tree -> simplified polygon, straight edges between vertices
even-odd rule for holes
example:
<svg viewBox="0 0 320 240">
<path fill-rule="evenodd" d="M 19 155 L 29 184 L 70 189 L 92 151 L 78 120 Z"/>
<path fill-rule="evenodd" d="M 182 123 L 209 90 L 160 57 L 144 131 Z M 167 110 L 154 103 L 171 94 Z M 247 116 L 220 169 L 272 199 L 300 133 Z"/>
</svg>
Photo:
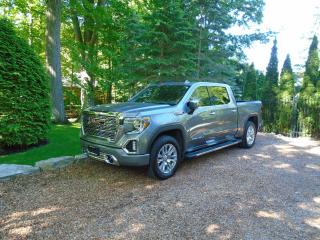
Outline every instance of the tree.
<svg viewBox="0 0 320 240">
<path fill-rule="evenodd" d="M 3 13 L 0 12 L 0 14 L 11 21 L 16 27 L 16 31 L 19 36 L 25 39 L 38 55 L 43 63 L 46 61 L 45 56 L 45 32 L 46 24 L 45 26 L 46 16 L 46 5 L 44 0 L 27 0 L 29 1 L 21 0 L 1 0 L 1 4 L 0 11 L 3 10 Z"/>
<path fill-rule="evenodd" d="M 39 58 L 25 40 L 17 36 L 12 24 L 8 20 L 0 19 L 0 112 L 0 145 L 7 147 L 25 147 L 46 140 L 50 122 L 50 104 L 48 79 L 42 64 Z"/>
<path fill-rule="evenodd" d="M 264 118 L 265 119 L 266 119 L 264 126 L 265 124 L 265 130 L 269 131 L 273 131 L 275 126 L 274 124 L 276 112 L 277 110 L 277 102 L 278 80 L 278 74 L 279 76 L 278 67 L 277 44 L 277 40 L 275 39 L 273 43 L 273 46 L 271 50 L 271 54 L 269 62 L 267 68 L 265 81 L 263 85 L 262 101 L 265 107 Z"/>
<path fill-rule="evenodd" d="M 245 84 L 244 83 L 243 99 L 250 100 L 256 100 L 257 98 L 257 78 L 256 71 L 254 67 L 254 66 L 253 62 L 249 67 L 246 73 Z"/>
<path fill-rule="evenodd" d="M 293 102 L 294 93 L 294 76 L 292 68 L 291 63 L 290 55 L 288 53 L 285 60 L 281 71 L 279 85 L 278 96 L 277 119 L 276 123 L 277 127 L 277 132 L 284 133 L 289 133 L 291 129 L 293 121 L 294 101 Z"/>
<path fill-rule="evenodd" d="M 61 0 L 47 0 L 47 10 L 46 14 L 47 18 L 46 23 L 46 48 L 47 70 L 48 74 L 50 78 L 51 86 L 51 92 L 52 110 L 54 121 L 59 123 L 63 123 L 67 122 L 65 114 L 63 95 L 62 83 L 60 49 L 60 45 L 61 7 Z"/>
<path fill-rule="evenodd" d="M 195 79 L 198 80 L 224 82 L 232 85 L 237 73 L 238 64 L 233 59 L 242 60 L 244 56 L 243 51 L 244 47 L 248 47 L 254 40 L 265 40 L 266 34 L 257 32 L 250 34 L 235 34 L 227 30 L 232 27 L 237 26 L 245 28 L 250 22 L 255 23 L 260 23 L 262 19 L 262 14 L 264 3 L 262 0 L 252 0 L 226 1 L 199 0 L 192 1 L 190 14 L 197 20 L 197 27 L 195 37 L 197 45 L 196 60 L 197 58 L 197 67 Z"/>
<path fill-rule="evenodd" d="M 319 67 L 320 67 L 318 51 L 318 40 L 315 35 L 312 40 L 311 44 L 309 48 L 308 56 L 305 67 L 305 72 L 303 77 L 303 81 L 300 93 L 298 106 L 300 110 L 299 117 L 299 121 L 302 122 L 302 129 L 305 134 L 318 137 L 320 134 L 320 119 L 319 115 L 320 93 L 320 76 Z"/>
<path fill-rule="evenodd" d="M 279 85 L 278 95 L 278 99 L 285 101 L 292 101 L 292 99 L 294 95 L 294 76 L 292 68 L 291 63 L 290 55 L 288 53 L 285 60 L 281 71 Z"/>
<path fill-rule="evenodd" d="M 303 79 L 303 85 L 302 83 L 301 93 L 302 97 L 306 97 L 307 98 L 312 95 L 315 94 L 316 90 L 317 83 L 320 81 L 319 72 L 319 65 L 318 44 L 318 40 L 316 35 L 314 35 L 310 47 L 309 46 L 308 56 L 305 67 L 305 71 Z"/>
<path fill-rule="evenodd" d="M 187 80 L 195 71 L 195 61 L 194 57 L 195 49 L 195 43 L 193 33 L 195 26 L 195 21 L 190 19 L 184 8 L 183 1 L 178 0 L 151 0 L 147 9 L 150 14 L 146 14 L 144 18 L 146 29 L 143 36 L 145 43 L 143 50 L 145 56 L 144 67 L 146 70 L 146 77 L 151 80 Z"/>
</svg>

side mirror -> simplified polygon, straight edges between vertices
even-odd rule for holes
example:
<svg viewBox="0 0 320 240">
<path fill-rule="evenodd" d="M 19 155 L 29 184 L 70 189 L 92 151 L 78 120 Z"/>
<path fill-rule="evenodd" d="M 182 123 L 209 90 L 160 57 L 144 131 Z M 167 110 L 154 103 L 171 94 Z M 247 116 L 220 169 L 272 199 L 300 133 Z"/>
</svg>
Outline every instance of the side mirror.
<svg viewBox="0 0 320 240">
<path fill-rule="evenodd" d="M 188 110 L 188 114 L 192 114 L 198 107 L 198 106 L 197 102 L 192 101 L 188 101 L 190 102 L 187 102 L 187 106 L 189 111 Z"/>
</svg>

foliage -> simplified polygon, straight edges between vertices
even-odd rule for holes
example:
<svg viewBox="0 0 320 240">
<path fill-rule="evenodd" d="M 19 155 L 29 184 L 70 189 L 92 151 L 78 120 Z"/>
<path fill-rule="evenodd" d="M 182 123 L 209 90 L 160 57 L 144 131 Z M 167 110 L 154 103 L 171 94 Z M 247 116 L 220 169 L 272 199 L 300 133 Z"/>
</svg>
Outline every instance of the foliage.
<svg viewBox="0 0 320 240">
<path fill-rule="evenodd" d="M 291 64 L 291 59 L 288 53 L 284 62 L 281 73 L 280 77 L 278 93 L 277 123 L 276 126 L 277 127 L 276 131 L 282 133 L 286 133 L 290 132 L 292 126 L 294 105 L 293 103 L 294 91 L 294 77 Z"/>
<path fill-rule="evenodd" d="M 244 86 L 243 95 L 243 99 L 250 100 L 256 100 L 257 98 L 257 78 L 256 71 L 253 64 L 251 64 L 248 69 L 246 73 L 246 77 Z"/>
<path fill-rule="evenodd" d="M 29 1 L 21 0 L 1 0 L 0 11 L 0 14 L 4 17 L 8 19 L 16 25 L 16 30 L 17 34 L 28 42 L 28 44 L 32 46 L 33 50 L 40 58 L 43 64 L 45 61 L 45 43 L 46 13 L 46 5 L 44 0 L 27 0 Z M 2 9 L 2 15 L 1 13 Z"/>
<path fill-rule="evenodd" d="M 38 143 L 38 142 L 46 139 L 49 126 L 50 113 L 48 80 L 43 67 L 38 57 L 33 51 L 26 41 L 16 35 L 12 25 L 8 20 L 0 19 L 0 111 L 0 144 L 6 146 L 25 146 Z"/>
<path fill-rule="evenodd" d="M 25 164 L 32 165 L 38 161 L 43 160 L 50 158 L 62 156 L 72 156 L 81 153 L 79 136 L 80 124 L 72 124 L 68 125 L 53 125 L 50 129 L 48 135 L 48 139 L 49 143 L 36 148 L 32 148 L 24 152 L 16 153 L 8 155 L 4 155 L 0 156 L 0 164 L 4 163 L 17 164 Z"/>
<path fill-rule="evenodd" d="M 266 117 L 266 121 L 264 122 L 265 128 L 266 130 L 271 131 L 275 131 L 275 126 L 274 122 L 276 117 L 275 116 L 275 115 L 277 111 L 277 104 L 276 106 L 277 101 L 278 79 L 278 75 L 279 75 L 278 71 L 277 40 L 275 39 L 273 43 L 273 46 L 271 50 L 271 54 L 266 73 L 265 81 L 263 85 L 262 100 L 263 104 L 264 103 L 268 102 L 268 105 L 270 109 L 267 110 L 268 114 Z"/>
<path fill-rule="evenodd" d="M 305 71 L 299 99 L 299 109 L 301 110 L 299 115 L 299 119 L 303 124 L 302 131 L 306 134 L 313 136 L 320 136 L 320 125 L 318 120 L 319 116 L 319 112 L 315 112 L 312 114 L 307 114 L 302 110 L 306 107 L 311 107 L 319 105 L 320 93 L 320 71 L 319 67 L 320 67 L 318 51 L 318 40 L 316 36 L 314 36 L 309 49 L 308 56 L 305 67 Z"/>
</svg>

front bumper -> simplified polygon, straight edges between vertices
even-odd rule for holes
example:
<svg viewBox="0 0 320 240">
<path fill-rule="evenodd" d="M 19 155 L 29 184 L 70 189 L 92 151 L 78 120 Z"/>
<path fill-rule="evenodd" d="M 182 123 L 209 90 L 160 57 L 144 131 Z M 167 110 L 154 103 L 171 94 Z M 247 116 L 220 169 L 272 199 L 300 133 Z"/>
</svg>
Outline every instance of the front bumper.
<svg viewBox="0 0 320 240">
<path fill-rule="evenodd" d="M 145 166 L 149 164 L 149 160 L 150 156 L 149 154 L 137 155 L 139 154 L 127 154 L 124 150 L 120 148 L 116 148 L 98 144 L 87 140 L 81 139 L 80 138 L 80 142 L 83 150 L 87 153 L 89 157 L 100 161 L 103 161 L 110 164 L 124 166 Z M 100 149 L 99 150 L 99 154 L 97 155 L 87 150 L 91 147 Z"/>
</svg>

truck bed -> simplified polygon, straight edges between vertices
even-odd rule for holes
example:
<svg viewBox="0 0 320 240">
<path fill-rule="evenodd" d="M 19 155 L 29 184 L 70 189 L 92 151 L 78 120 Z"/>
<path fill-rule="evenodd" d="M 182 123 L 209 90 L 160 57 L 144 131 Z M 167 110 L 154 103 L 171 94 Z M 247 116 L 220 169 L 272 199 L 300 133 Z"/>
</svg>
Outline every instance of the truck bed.
<svg viewBox="0 0 320 240">
<path fill-rule="evenodd" d="M 241 129 L 242 128 L 250 115 L 255 115 L 260 116 L 260 120 L 261 118 L 261 109 L 262 105 L 261 101 L 247 101 L 239 100 L 241 101 L 236 101 L 238 109 L 238 125 Z"/>
</svg>

